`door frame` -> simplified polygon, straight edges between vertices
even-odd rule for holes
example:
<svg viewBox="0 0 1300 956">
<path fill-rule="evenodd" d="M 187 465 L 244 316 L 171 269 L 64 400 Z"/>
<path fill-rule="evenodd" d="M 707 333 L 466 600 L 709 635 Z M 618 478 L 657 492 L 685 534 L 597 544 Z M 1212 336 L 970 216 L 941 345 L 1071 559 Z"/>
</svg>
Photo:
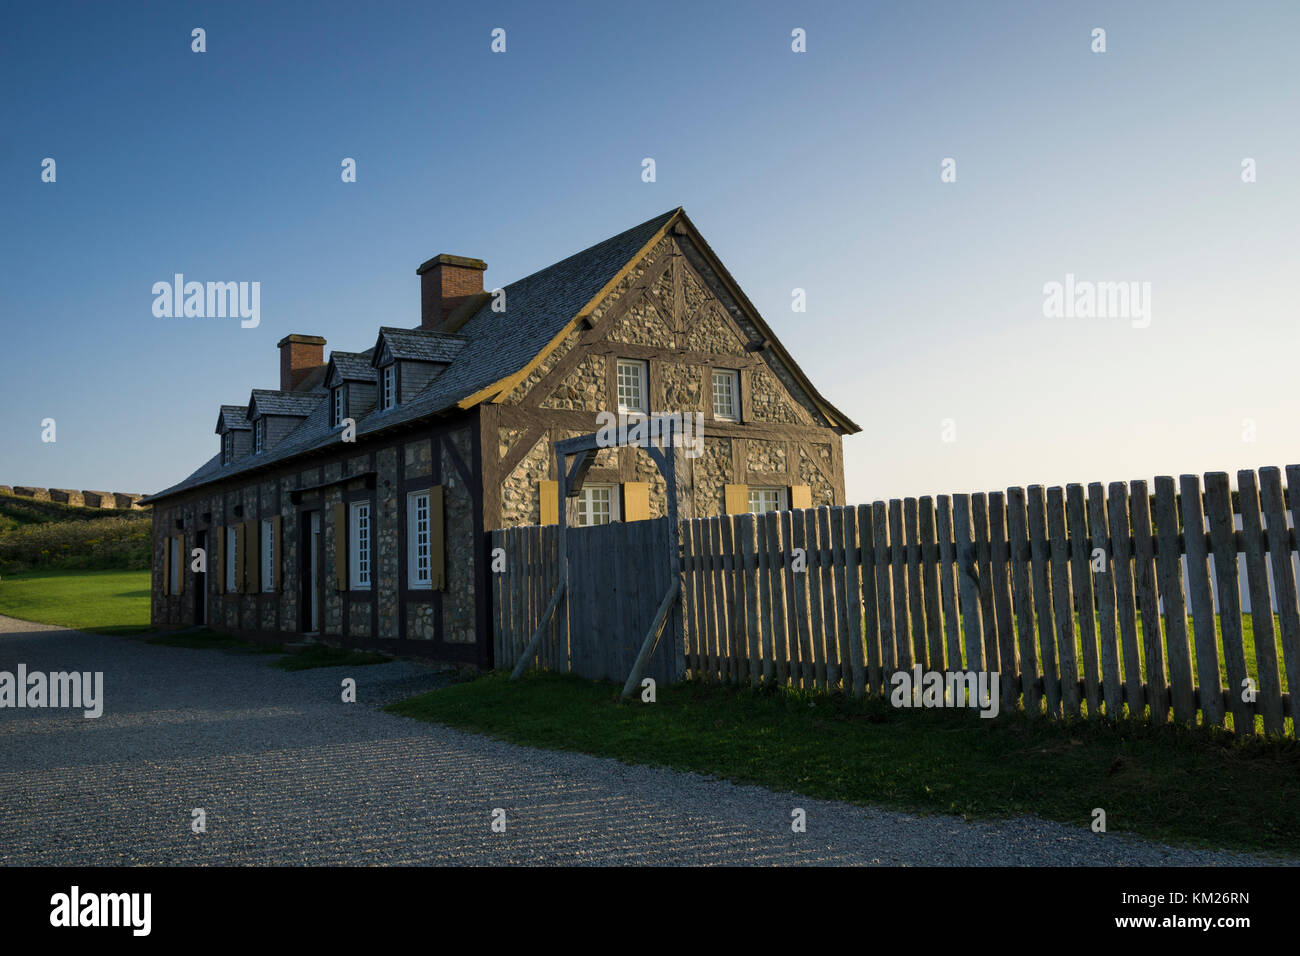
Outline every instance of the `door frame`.
<svg viewBox="0 0 1300 956">
<path fill-rule="evenodd" d="M 301 601 L 300 632 L 310 634 L 319 633 L 321 624 L 323 592 L 320 576 L 323 565 L 321 551 L 323 544 L 321 533 L 321 512 L 317 507 L 300 510 L 300 595 Z"/>
</svg>

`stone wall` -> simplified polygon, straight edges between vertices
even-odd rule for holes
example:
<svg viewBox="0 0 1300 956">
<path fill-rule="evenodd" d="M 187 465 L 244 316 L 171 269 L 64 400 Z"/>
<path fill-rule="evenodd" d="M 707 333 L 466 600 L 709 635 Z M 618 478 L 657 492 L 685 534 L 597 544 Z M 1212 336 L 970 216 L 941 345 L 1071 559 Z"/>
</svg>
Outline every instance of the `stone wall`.
<svg viewBox="0 0 1300 956">
<path fill-rule="evenodd" d="M 85 507 L 97 509 L 145 510 L 149 506 L 138 504 L 144 494 L 49 488 L 40 488 L 28 486 L 10 486 L 0 485 L 0 493 L 42 501 L 50 501 L 77 507 Z"/>
<path fill-rule="evenodd" d="M 703 455 L 688 460 L 690 500 L 678 499 L 683 511 L 703 518 L 725 513 L 724 485 L 736 483 L 783 487 L 809 485 L 813 504 L 843 504 L 837 498 L 840 438 L 790 372 L 769 349 L 751 353 L 745 346 L 761 335 L 690 241 L 665 238 L 594 310 L 590 321 L 596 325 L 658 257 L 680 251 L 692 267 L 681 269 L 682 313 L 676 320 L 665 314 L 665 303 L 675 302 L 675 281 L 670 266 L 653 282 L 653 295 L 642 296 L 611 323 L 600 343 L 582 347 L 577 330 L 513 390 L 500 408 L 496 451 L 499 460 L 512 454 L 531 431 L 511 418 L 510 407 L 521 403 L 573 348 L 592 348 L 538 404 L 542 410 L 591 412 L 594 430 L 596 412 L 616 408 L 616 398 L 609 393 L 609 364 L 618 358 L 620 347 L 629 346 L 628 357 L 649 354 L 652 411 L 705 414 Z M 552 441 L 584 433 L 576 429 L 556 426 L 537 438 L 502 481 L 500 527 L 540 523 L 539 480 L 556 480 Z M 651 516 L 665 513 L 663 480 L 651 458 L 641 448 L 602 449 L 588 480 L 602 482 L 649 482 Z M 711 367 L 740 369 L 747 414 L 741 423 L 726 422 L 728 433 L 751 423 L 757 428 L 753 438 L 712 433 L 712 371 Z M 672 349 L 697 355 L 674 362 Z M 804 429 L 796 435 L 784 425 Z"/>
<path fill-rule="evenodd" d="M 467 467 L 474 467 L 469 415 L 465 426 L 360 453 L 355 449 L 312 468 L 288 465 L 276 473 L 233 488 L 201 490 L 159 502 L 154 511 L 153 623 L 157 627 L 191 626 L 196 623 L 195 576 L 187 566 L 200 529 L 208 531 L 207 605 L 209 626 L 263 641 L 292 640 L 305 631 L 308 618 L 303 607 L 304 521 L 316 509 L 320 522 L 320 640 L 333 644 L 374 647 L 439 657 L 440 648 L 452 648 L 448 660 L 478 661 L 475 507 L 474 486 L 468 485 L 446 450 L 435 464 L 433 450 L 450 441 Z M 217 538 L 226 525 L 278 515 L 281 522 L 280 591 L 260 594 L 260 579 L 252 593 L 222 593 L 218 580 Z M 407 586 L 403 547 L 408 492 L 420 489 L 425 478 L 443 484 L 446 587 L 440 591 L 411 591 Z M 371 589 L 338 590 L 333 565 L 336 545 L 343 536 L 335 526 L 333 505 L 370 500 L 372 521 Z M 183 595 L 162 594 L 163 570 L 168 536 L 184 534 L 187 565 Z M 303 504 L 292 501 L 292 493 L 299 488 L 320 489 Z M 247 545 L 259 547 L 255 537 Z"/>
</svg>

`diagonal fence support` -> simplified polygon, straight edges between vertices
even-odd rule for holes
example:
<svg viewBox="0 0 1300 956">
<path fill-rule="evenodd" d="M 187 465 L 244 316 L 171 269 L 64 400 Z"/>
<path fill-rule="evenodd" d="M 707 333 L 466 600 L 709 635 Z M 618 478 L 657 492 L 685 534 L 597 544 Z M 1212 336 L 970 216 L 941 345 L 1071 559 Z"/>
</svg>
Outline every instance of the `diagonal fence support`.
<svg viewBox="0 0 1300 956">
<path fill-rule="evenodd" d="M 566 583 L 562 581 L 557 587 L 544 611 L 537 627 L 517 661 L 511 675 L 511 680 L 515 680 L 522 676 L 530 661 L 536 656 L 543 632 L 545 631 L 566 589 Z"/>
<path fill-rule="evenodd" d="M 680 590 L 680 578 L 674 578 L 664 598 L 648 631 L 635 662 L 622 691 L 620 699 L 627 699 L 638 685 L 665 625 L 668 614 Z"/>
</svg>

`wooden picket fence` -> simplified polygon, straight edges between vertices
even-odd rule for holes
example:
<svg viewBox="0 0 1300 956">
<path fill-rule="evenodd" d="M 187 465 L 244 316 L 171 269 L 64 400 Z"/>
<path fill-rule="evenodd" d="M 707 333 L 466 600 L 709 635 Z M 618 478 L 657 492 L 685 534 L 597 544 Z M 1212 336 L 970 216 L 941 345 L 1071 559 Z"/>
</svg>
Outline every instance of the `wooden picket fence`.
<svg viewBox="0 0 1300 956">
<path fill-rule="evenodd" d="M 1266 733 L 1295 733 L 1291 690 L 1300 686 L 1300 623 L 1291 519 L 1300 528 L 1300 495 L 1287 496 L 1278 468 L 1237 472 L 1241 531 L 1234 529 L 1234 499 L 1226 472 L 1198 476 L 1156 477 L 1152 496 L 1145 481 L 1007 489 L 1005 493 L 910 498 L 855 506 L 735 515 L 681 523 L 684 666 L 697 678 L 743 682 L 777 681 L 855 696 L 890 693 L 890 675 L 918 664 L 925 670 L 999 671 L 1002 712 L 1017 707 L 1061 716 L 1141 714 L 1157 724 L 1197 721 L 1254 734 L 1257 717 Z M 1244 554 L 1253 643 L 1242 625 L 1238 554 Z M 1286 467 L 1287 487 L 1300 489 L 1300 466 Z M 1270 583 L 1276 596 L 1277 628 L 1271 610 Z"/>
<path fill-rule="evenodd" d="M 530 636 L 537 628 L 549 599 L 559 583 L 560 565 L 558 558 L 558 525 L 514 527 L 491 532 L 490 540 L 493 550 L 500 549 L 504 558 L 502 571 L 492 574 L 494 664 L 498 668 L 510 669 L 515 665 Z M 568 656 L 566 635 L 559 619 L 552 619 L 537 650 L 537 664 L 544 669 L 568 672 Z"/>
<path fill-rule="evenodd" d="M 512 527 L 491 532 L 491 546 L 501 549 L 504 559 L 500 572 L 492 575 L 494 664 L 499 669 L 513 669 L 537 628 L 544 624 L 534 663 L 543 669 L 597 679 L 624 681 L 632 668 L 662 600 L 676 572 L 677 563 L 668 550 L 668 518 L 568 529 L 566 545 L 570 585 L 549 618 L 546 613 L 560 580 L 558 525 Z M 685 669 L 678 609 L 643 673 L 663 684 L 681 679 Z"/>
</svg>

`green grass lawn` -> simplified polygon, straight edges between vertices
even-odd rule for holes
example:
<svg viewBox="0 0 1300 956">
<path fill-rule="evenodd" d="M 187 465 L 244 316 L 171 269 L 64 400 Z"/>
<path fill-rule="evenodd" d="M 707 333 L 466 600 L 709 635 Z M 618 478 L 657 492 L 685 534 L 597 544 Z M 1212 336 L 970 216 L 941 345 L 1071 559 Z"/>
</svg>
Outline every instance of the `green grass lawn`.
<svg viewBox="0 0 1300 956">
<path fill-rule="evenodd" d="M 332 647 L 325 645 L 309 645 L 273 664 L 287 671 L 294 671 L 325 667 L 346 666 L 361 666 L 384 663 L 392 659 L 382 653 Z"/>
<path fill-rule="evenodd" d="M 1152 728 L 1143 721 L 1121 722 L 1036 720 L 1019 713 L 992 720 L 952 710 L 897 710 L 881 699 L 858 700 L 779 689 L 763 691 L 698 683 L 659 689 L 657 704 L 618 703 L 616 684 L 534 672 L 516 683 L 497 673 L 390 705 L 389 711 L 543 748 L 580 751 L 633 763 L 667 766 L 811 796 L 917 812 L 992 817 L 1029 813 L 1083 827 L 1090 825 L 1093 808 L 1105 809 L 1109 832 L 1124 831 L 1167 842 L 1300 855 L 1300 747 L 1293 740 L 1237 741 L 1232 735 L 1199 728 Z"/>
<path fill-rule="evenodd" d="M 133 634 L 150 630 L 150 571 L 35 571 L 4 575 L 0 582 L 0 614 L 34 622 L 64 626 L 100 634 Z"/>
<path fill-rule="evenodd" d="M 1241 621 L 1243 653 L 1247 675 L 1260 684 L 1253 614 L 1241 613 Z M 1281 642 L 1280 617 L 1272 613 L 1273 637 L 1280 689 L 1283 694 L 1289 691 L 1284 654 Z M 1220 616 L 1214 616 L 1220 687 L 1227 688 L 1229 684 Z M 1200 684 L 1193 618 L 1187 615 L 1186 634 L 1193 684 Z M 1145 649 L 1143 618 L 1139 611 L 1136 615 L 1136 631 L 1141 679 L 1145 683 L 1149 678 Z M 1077 676 L 1081 681 L 1085 675 L 1083 642 L 1079 616 L 1076 612 L 1074 619 Z M 1161 643 L 1166 687 L 1170 686 L 1171 665 L 1168 650 L 1167 620 L 1161 616 Z M 1115 641 L 1117 659 L 1122 682 L 1126 678 L 1123 639 L 1117 625 Z M 1042 669 L 1041 632 L 1035 629 L 1035 647 L 1040 674 Z M 1099 617 L 1094 625 L 1094 646 L 1099 649 L 1101 641 Z M 965 627 L 958 621 L 963 663 L 965 659 Z M 1098 685 L 1104 683 L 1098 649 L 1096 653 Z M 1286 735 L 1293 735 L 1293 719 L 1287 716 L 1284 721 Z M 1263 717 L 1256 715 L 1256 733 L 1264 733 Z M 1229 712 L 1225 717 L 1229 729 L 1233 728 L 1234 716 Z M 1017 648 L 1022 648 L 1017 621 Z M 912 648 L 912 638 L 909 633 L 908 648 Z M 1086 701 L 1083 705 L 1086 714 Z"/>
</svg>

